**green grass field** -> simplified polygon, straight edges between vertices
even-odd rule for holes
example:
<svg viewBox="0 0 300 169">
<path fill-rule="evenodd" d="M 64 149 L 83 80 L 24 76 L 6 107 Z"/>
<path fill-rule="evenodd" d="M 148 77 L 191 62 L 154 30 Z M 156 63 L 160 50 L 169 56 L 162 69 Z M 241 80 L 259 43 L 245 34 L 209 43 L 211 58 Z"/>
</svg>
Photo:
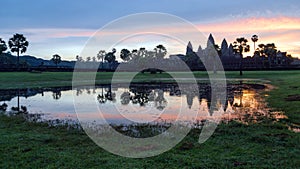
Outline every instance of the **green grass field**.
<svg viewBox="0 0 300 169">
<path fill-rule="evenodd" d="M 255 124 L 245 125 L 234 122 L 219 125 L 212 137 L 206 142 L 198 145 L 197 141 L 199 134 L 199 130 L 193 130 L 181 143 L 171 150 L 158 156 L 144 159 L 131 159 L 117 156 L 109 153 L 100 148 L 84 133 L 73 130 L 68 130 L 64 127 L 49 127 L 44 124 L 29 123 L 20 117 L 12 117 L 0 116 L 0 168 L 300 168 L 300 133 L 296 133 L 288 129 L 288 125 L 300 125 L 300 101 L 285 101 L 289 95 L 300 95 L 300 71 L 258 71 L 254 72 L 244 72 L 243 79 L 259 79 L 266 80 L 276 88 L 267 92 L 266 100 L 271 108 L 283 111 L 289 118 L 275 123 L 267 119 L 263 123 Z M 3 89 L 23 87 L 40 87 L 71 86 L 72 73 L 66 73 L 56 72 L 54 73 L 0 73 L 0 88 Z M 154 75 L 144 74 L 140 74 L 136 79 L 141 82 L 151 79 L 168 78 L 168 74 L 158 74 Z M 113 73 L 97 73 L 97 83 L 103 82 L 108 83 Z M 227 72 L 226 77 L 230 79 L 237 78 L 241 78 L 237 72 Z M 199 78 L 207 77 L 206 73 L 199 72 L 195 72 L 195 76 Z M 187 144 L 189 148 L 184 148 Z"/>
</svg>

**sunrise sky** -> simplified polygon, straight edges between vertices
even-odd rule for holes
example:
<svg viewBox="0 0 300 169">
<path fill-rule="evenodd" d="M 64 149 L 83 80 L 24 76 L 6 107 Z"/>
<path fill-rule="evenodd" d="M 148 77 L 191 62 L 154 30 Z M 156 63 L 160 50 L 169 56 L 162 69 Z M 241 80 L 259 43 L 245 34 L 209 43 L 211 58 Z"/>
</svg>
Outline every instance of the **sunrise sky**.
<svg viewBox="0 0 300 169">
<path fill-rule="evenodd" d="M 114 20 L 127 15 L 144 12 L 160 12 L 172 14 L 182 18 L 196 25 L 200 32 L 207 36 L 211 33 L 215 36 L 216 43 L 220 44 L 223 38 L 227 39 L 228 43 L 232 43 L 236 37 L 245 37 L 250 39 L 253 34 L 257 34 L 260 37 L 258 43 L 275 43 L 278 48 L 282 51 L 286 51 L 296 57 L 300 57 L 300 0 L 294 0 L 279 1 L 269 0 L 254 0 L 222 1 L 212 0 L 208 1 L 194 0 L 185 1 L 179 0 L 162 0 L 158 1 L 140 0 L 132 0 L 128 1 L 120 0 L 112 0 L 102 2 L 98 0 L 83 1 L 69 0 L 47 0 L 43 1 L 27 0 L 11 0 L 1 2 L 0 19 L 0 37 L 6 41 L 15 33 L 21 33 L 25 35 L 30 43 L 30 45 L 26 54 L 46 59 L 50 59 L 52 55 L 57 53 L 61 55 L 63 59 L 70 60 L 74 60 L 76 55 L 79 55 L 87 41 L 97 30 Z M 169 53 L 184 53 L 185 49 L 180 49 L 170 46 Z M 183 31 L 183 29 L 176 29 L 170 25 L 163 28 L 172 31 Z M 253 51 L 253 43 L 250 41 L 251 49 Z M 194 44 L 196 49 L 198 44 Z"/>
</svg>

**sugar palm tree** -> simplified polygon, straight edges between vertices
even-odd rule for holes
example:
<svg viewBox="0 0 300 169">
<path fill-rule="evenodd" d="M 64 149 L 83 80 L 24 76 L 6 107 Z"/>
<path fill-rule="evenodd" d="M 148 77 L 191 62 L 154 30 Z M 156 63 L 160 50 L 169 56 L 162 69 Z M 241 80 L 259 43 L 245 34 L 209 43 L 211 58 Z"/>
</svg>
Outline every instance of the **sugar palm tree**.
<svg viewBox="0 0 300 169">
<path fill-rule="evenodd" d="M 167 53 L 167 52 L 166 48 L 162 45 L 161 44 L 155 47 L 157 48 L 154 49 L 156 53 L 156 57 L 159 58 L 164 58 L 164 57 Z"/>
<path fill-rule="evenodd" d="M 16 52 L 17 54 L 17 67 L 19 70 L 19 57 L 20 53 L 25 53 L 29 44 L 29 43 L 26 39 L 22 34 L 16 34 L 11 38 L 10 38 L 8 43 L 9 47 L 11 50 L 11 52 Z"/>
<path fill-rule="evenodd" d="M 102 63 L 102 67 L 101 67 L 103 70 L 103 65 L 104 59 L 106 55 L 106 54 L 105 50 L 100 50 L 97 55 L 97 59 L 102 61 L 101 65 Z"/>
<path fill-rule="evenodd" d="M 241 38 L 237 38 L 235 42 L 234 41 L 234 45 L 233 47 L 235 52 L 238 53 L 239 53 L 240 57 L 240 75 L 243 75 L 242 71 L 243 61 L 243 52 L 249 52 L 250 50 L 250 46 L 247 44 L 248 40 L 246 38 L 242 37 Z"/>
<path fill-rule="evenodd" d="M 257 35 L 253 35 L 251 39 L 253 41 L 254 45 L 254 52 L 256 49 L 255 43 L 258 41 L 258 36 Z"/>
<path fill-rule="evenodd" d="M 56 54 L 52 56 L 54 57 L 50 60 L 52 60 L 55 65 L 56 63 L 56 68 L 57 66 L 61 61 L 61 57 L 57 54 Z"/>
<path fill-rule="evenodd" d="M 138 58 L 140 59 L 141 58 L 145 58 L 147 56 L 147 52 L 146 48 L 142 47 L 141 47 L 138 52 Z"/>
</svg>

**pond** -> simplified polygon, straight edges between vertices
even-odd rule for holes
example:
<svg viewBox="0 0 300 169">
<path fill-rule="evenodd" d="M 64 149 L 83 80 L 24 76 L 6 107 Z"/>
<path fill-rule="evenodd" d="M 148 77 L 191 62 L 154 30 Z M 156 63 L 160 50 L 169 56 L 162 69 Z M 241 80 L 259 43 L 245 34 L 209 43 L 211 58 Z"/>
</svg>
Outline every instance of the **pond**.
<svg viewBox="0 0 300 169">
<path fill-rule="evenodd" d="M 10 110 L 18 105 L 18 95 L 20 105 L 25 106 L 32 120 L 48 122 L 52 124 L 65 123 L 77 123 L 77 115 L 74 106 L 74 99 L 80 99 L 80 106 L 83 106 L 87 113 L 86 120 L 92 122 L 97 121 L 97 116 L 101 112 L 108 123 L 116 125 L 132 124 L 137 123 L 168 123 L 176 120 L 180 108 L 187 110 L 196 110 L 198 114 L 195 120 L 200 123 L 222 108 L 223 112 L 221 119 L 225 122 L 233 120 L 245 123 L 255 123 L 267 118 L 275 120 L 287 117 L 279 112 L 273 112 L 268 108 L 261 95 L 267 86 L 256 84 L 245 84 L 241 82 L 236 84 L 228 84 L 225 104 L 223 106 L 219 101 L 212 105 L 211 100 L 211 89 L 209 84 L 198 84 L 199 94 L 192 94 L 185 91 L 184 88 L 180 90 L 178 86 L 172 83 L 142 84 L 131 84 L 130 87 L 125 87 L 121 84 L 113 88 L 109 85 L 101 85 L 93 87 L 89 86 L 84 86 L 72 89 L 71 87 L 32 89 L 6 90 L 0 90 L 0 106 L 4 103 L 8 105 L 6 110 Z M 93 96 L 95 103 L 99 109 L 98 113 L 88 107 L 89 103 L 87 98 Z"/>
</svg>

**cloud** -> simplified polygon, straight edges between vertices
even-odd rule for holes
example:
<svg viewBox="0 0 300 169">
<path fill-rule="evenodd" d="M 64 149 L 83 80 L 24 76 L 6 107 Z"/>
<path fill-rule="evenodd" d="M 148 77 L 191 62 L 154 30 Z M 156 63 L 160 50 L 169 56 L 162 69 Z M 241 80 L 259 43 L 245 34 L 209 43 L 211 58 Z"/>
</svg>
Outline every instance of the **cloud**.
<svg viewBox="0 0 300 169">
<path fill-rule="evenodd" d="M 245 37 L 249 40 L 249 44 L 252 43 L 250 39 L 253 34 L 257 34 L 260 37 L 258 43 L 275 43 L 280 51 L 286 51 L 294 56 L 300 57 L 300 17 L 294 17 L 281 16 L 277 17 L 251 17 L 244 18 L 237 18 L 229 20 L 217 21 L 206 23 L 199 23 L 195 25 L 199 30 L 199 35 L 195 36 L 195 32 L 186 25 L 178 23 L 162 24 L 152 25 L 152 31 L 160 33 L 171 32 L 175 35 L 182 35 L 183 43 L 187 43 L 186 40 L 192 40 L 195 49 L 200 43 L 205 44 L 208 34 L 212 32 L 218 45 L 225 37 L 230 44 L 238 37 Z M 94 35 L 97 36 L 101 36 L 103 44 L 112 44 L 117 42 L 110 42 L 115 38 L 124 35 L 140 33 L 140 36 L 127 39 L 122 43 L 119 44 L 120 48 L 125 47 L 132 47 L 136 48 L 144 45 L 140 43 L 147 43 L 152 45 L 148 47 L 153 48 L 153 42 L 166 42 L 164 45 L 168 48 L 170 53 L 184 53 L 185 47 L 174 42 L 174 40 L 168 40 L 165 38 L 158 39 L 155 41 L 149 37 L 149 32 L 144 32 L 145 36 L 143 34 L 144 26 L 138 27 L 128 24 L 123 27 L 114 26 L 114 29 L 107 29 L 101 30 L 97 33 L 98 29 L 84 29 L 62 28 L 40 28 L 30 29 L 8 30 L 1 30 L 3 39 L 8 39 L 16 32 L 24 34 L 30 42 L 31 46 L 29 52 L 27 53 L 42 56 L 52 54 L 54 49 L 59 52 L 68 59 L 73 59 L 80 51 L 84 46 L 87 40 Z M 105 49 L 108 47 L 100 45 L 96 47 L 98 51 L 101 48 Z M 94 51 L 89 55 L 92 55 L 96 52 Z M 201 32 L 206 35 L 206 36 L 201 35 Z M 250 52 L 254 52 L 252 47 Z M 196 38 L 197 42 L 193 42 Z M 148 27 L 149 23 L 145 25 Z"/>
<path fill-rule="evenodd" d="M 237 19 L 235 20 L 218 23 L 204 24 L 198 24 L 199 29 L 205 32 L 221 32 L 226 33 L 241 32 L 246 33 L 258 31 L 261 32 L 268 32 L 274 30 L 299 30 L 300 28 L 300 18 L 294 17 L 267 17 L 269 18 L 263 17 L 251 17 L 249 18 Z"/>
<path fill-rule="evenodd" d="M 204 24 L 197 24 L 198 29 L 206 34 L 213 33 L 216 38 L 216 41 L 220 44 L 223 38 L 226 38 L 229 43 L 231 43 L 238 37 L 245 37 L 251 42 L 251 36 L 256 33 L 259 37 L 258 43 L 275 43 L 279 49 L 283 51 L 287 51 L 293 55 L 293 56 L 300 57 L 300 21 L 300 17 L 287 17 L 281 16 L 279 17 L 257 17 L 241 18 L 234 20 L 229 21 L 219 22 Z"/>
</svg>

